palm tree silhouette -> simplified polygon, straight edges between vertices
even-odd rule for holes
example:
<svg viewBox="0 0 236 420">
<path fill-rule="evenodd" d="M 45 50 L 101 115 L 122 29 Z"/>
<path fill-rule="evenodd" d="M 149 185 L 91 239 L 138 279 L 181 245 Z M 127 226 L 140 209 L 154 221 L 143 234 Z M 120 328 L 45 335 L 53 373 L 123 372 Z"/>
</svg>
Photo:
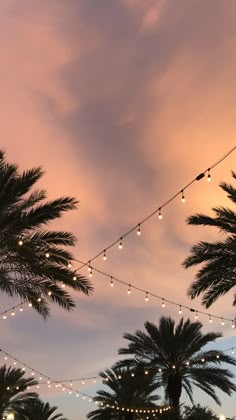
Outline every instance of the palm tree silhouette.
<svg viewBox="0 0 236 420">
<path fill-rule="evenodd" d="M 17 296 L 28 302 L 44 317 L 49 316 L 49 307 L 48 302 L 53 302 L 67 310 L 71 310 L 75 305 L 74 301 L 64 286 L 88 295 L 92 291 L 92 287 L 86 278 L 79 274 L 75 274 L 70 268 L 70 262 L 73 258 L 72 254 L 64 247 L 74 246 L 76 242 L 75 236 L 71 233 L 64 231 L 52 231 L 44 229 L 49 222 L 61 217 L 63 213 L 76 208 L 78 203 L 74 198 L 64 197 L 52 201 L 44 202 L 47 193 L 42 190 L 31 190 L 35 183 L 43 176 L 42 168 L 36 168 L 20 173 L 17 166 L 6 162 L 4 153 L 0 151 L 0 289 L 12 297 Z"/>
<path fill-rule="evenodd" d="M 18 420 L 67 420 L 62 414 L 58 413 L 56 413 L 58 407 L 52 406 L 47 402 L 48 403 L 44 403 L 39 399 L 35 401 L 30 401 L 24 405 L 24 407 L 20 416 L 15 419 Z"/>
<path fill-rule="evenodd" d="M 192 299 L 203 293 L 202 303 L 207 307 L 211 306 L 218 298 L 228 292 L 236 286 L 236 214 L 232 209 L 224 207 L 214 207 L 213 211 L 215 215 L 214 217 L 199 214 L 189 217 L 188 224 L 196 226 L 202 225 L 215 227 L 219 230 L 221 234 L 226 235 L 224 239 L 213 243 L 202 241 L 192 247 L 190 256 L 187 257 L 183 263 L 184 267 L 187 268 L 201 264 L 205 264 L 198 272 L 194 281 L 188 290 L 188 294 Z M 227 194 L 231 201 L 236 204 L 236 190 L 232 185 L 225 183 L 221 183 L 220 186 Z M 233 304 L 236 305 L 236 295 L 235 293 Z M 236 173 L 232 173 L 233 178 L 236 179 Z"/>
<path fill-rule="evenodd" d="M 212 332 L 205 334 L 201 333 L 202 325 L 200 322 L 192 322 L 188 319 L 185 323 L 182 318 L 177 326 L 172 318 L 162 317 L 159 322 L 158 326 L 149 322 L 145 323 L 145 332 L 138 330 L 133 334 L 125 333 L 124 337 L 129 343 L 127 348 L 120 348 L 119 354 L 135 356 L 133 358 L 118 362 L 117 367 L 128 366 L 133 367 L 138 366 L 140 362 L 144 363 L 147 368 L 153 369 L 156 375 L 156 379 L 164 388 L 166 398 L 174 409 L 175 414 L 174 419 L 179 420 L 180 416 L 180 400 L 183 388 L 193 403 L 193 386 L 197 386 L 215 400 L 216 403 L 221 404 L 217 396 L 215 390 L 217 388 L 229 395 L 236 390 L 236 385 L 231 381 L 233 374 L 228 370 L 220 367 L 222 362 L 232 365 L 236 365 L 236 360 L 228 355 L 216 350 L 204 350 L 203 347 L 221 337 L 221 334 Z"/>
<path fill-rule="evenodd" d="M 153 393 L 158 387 L 153 374 L 145 375 L 144 366 L 140 366 L 134 371 L 128 367 L 119 369 L 114 367 L 105 371 L 100 373 L 100 375 L 103 380 L 103 384 L 109 387 L 110 391 L 102 390 L 98 391 L 94 401 L 102 405 L 98 409 L 93 411 L 88 414 L 87 418 L 94 420 L 129 420 L 141 418 L 141 415 L 135 413 L 130 411 L 125 411 L 127 409 L 135 409 L 148 407 L 151 408 L 159 408 L 155 403 L 159 398 L 159 396 Z M 120 410 L 116 410 L 119 405 Z M 124 412 L 120 409 L 124 408 Z"/>
<path fill-rule="evenodd" d="M 34 378 L 25 378 L 24 373 L 21 369 L 17 369 L 3 365 L 0 369 L 0 419 L 2 419 L 5 414 L 12 413 L 16 414 L 21 413 L 22 407 L 27 403 L 37 400 L 38 396 L 35 392 L 28 392 L 28 387 L 32 387 L 38 383 Z"/>
</svg>

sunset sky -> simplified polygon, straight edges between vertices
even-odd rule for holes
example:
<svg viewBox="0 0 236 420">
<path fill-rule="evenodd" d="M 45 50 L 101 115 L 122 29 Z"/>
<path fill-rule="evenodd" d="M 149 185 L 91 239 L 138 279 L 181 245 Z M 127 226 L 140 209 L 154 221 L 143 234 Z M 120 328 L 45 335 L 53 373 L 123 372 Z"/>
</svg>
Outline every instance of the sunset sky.
<svg viewBox="0 0 236 420">
<path fill-rule="evenodd" d="M 236 47 L 236 0 L 1 0 L 0 5 L 0 107 L 1 148 L 5 150 L 9 161 L 18 163 L 21 170 L 42 165 L 47 172 L 38 186 L 47 189 L 49 199 L 66 195 L 75 196 L 80 202 L 79 209 L 68 214 L 52 227 L 73 231 L 79 239 L 74 254 L 78 260 L 87 261 L 154 210 L 236 144 Z M 116 284 L 111 290 L 108 279 L 94 273 L 92 280 L 95 290 L 92 297 L 75 296 L 77 307 L 71 314 L 54 307 L 50 318 L 46 323 L 30 308 L 1 324 L 1 348 L 38 370 L 58 380 L 94 376 L 117 361 L 117 349 L 124 344 L 121 334 L 141 328 L 146 320 L 156 322 L 163 313 L 179 320 L 178 308 L 168 305 L 163 310 L 159 301 L 151 298 L 146 304 L 144 294 L 134 291 L 129 297 L 126 286 Z M 231 170 L 235 169 L 235 152 L 211 172 L 212 182 L 201 180 L 186 191 L 186 203 L 182 204 L 179 197 L 163 211 L 163 220 L 154 217 L 143 226 L 140 238 L 135 233 L 126 238 L 122 251 L 115 246 L 108 254 L 106 263 L 101 257 L 93 262 L 96 267 L 129 283 L 174 301 L 201 309 L 201 300 L 189 301 L 186 291 L 194 277 L 195 270 L 184 271 L 181 264 L 197 240 L 213 240 L 219 237 L 217 231 L 186 226 L 186 218 L 196 212 L 210 213 L 214 205 L 228 205 L 228 200 L 218 186 L 220 181 L 231 181 Z M 59 407 L 60 411 L 71 420 L 84 420 L 94 405 L 73 396 L 41 387 L 43 397 Z M 205 331 L 221 331 L 225 336 L 214 346 L 223 350 L 236 345 L 236 338 L 229 323 L 223 327 L 216 321 L 210 325 L 207 318 L 201 316 Z M 234 399 L 221 395 L 222 408 L 197 391 L 194 395 L 196 401 L 228 416 L 236 415 Z M 210 313 L 231 318 L 235 316 L 232 300 L 232 293 L 211 307 Z M 96 388 L 91 382 L 83 385 L 78 381 L 76 388 L 95 396 Z M 1 294 L 1 311 L 18 302 Z M 183 317 L 193 316 L 187 311 L 183 311 Z M 190 403 L 184 394 L 182 403 Z"/>
</svg>

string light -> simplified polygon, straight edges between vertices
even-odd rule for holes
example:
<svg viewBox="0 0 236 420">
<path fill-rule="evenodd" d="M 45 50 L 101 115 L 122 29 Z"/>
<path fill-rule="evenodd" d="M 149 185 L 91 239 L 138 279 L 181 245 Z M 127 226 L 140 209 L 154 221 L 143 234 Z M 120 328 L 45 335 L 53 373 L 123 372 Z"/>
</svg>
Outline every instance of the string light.
<svg viewBox="0 0 236 420">
<path fill-rule="evenodd" d="M 183 190 L 181 191 L 182 195 L 181 199 L 182 203 L 185 203 L 186 200 L 184 195 L 184 191 Z"/>
<path fill-rule="evenodd" d="M 147 293 L 148 294 L 148 298 L 151 296 L 161 301 L 161 304 L 162 308 L 166 308 L 166 303 L 170 303 L 169 304 L 177 307 L 182 310 L 183 310 L 183 308 L 190 311 L 191 312 L 195 313 L 195 319 L 197 320 L 200 314 L 208 317 L 210 323 L 210 319 L 211 319 L 213 323 L 213 319 L 220 319 L 223 326 L 227 320 L 231 325 L 235 324 L 235 320 L 234 320 L 224 317 L 216 315 L 209 314 L 208 312 L 200 311 L 182 304 L 183 303 L 173 301 L 167 298 L 162 297 L 152 292 L 142 289 L 141 288 L 134 285 L 111 275 L 103 271 L 98 269 L 93 266 L 91 266 L 93 270 L 94 271 L 104 276 L 105 277 L 109 277 L 111 280 L 111 286 L 113 287 L 115 281 L 120 284 L 125 285 L 127 286 L 127 290 L 129 290 L 129 287 L 140 292 L 145 294 L 145 297 Z M 77 260 L 77 262 L 81 263 L 87 265 L 81 261 Z"/>
<path fill-rule="evenodd" d="M 131 294 L 131 288 L 129 284 L 128 291 L 128 292 L 126 293 Z"/>
<path fill-rule="evenodd" d="M 149 300 L 148 292 L 146 292 L 145 301 L 148 302 Z"/>
<path fill-rule="evenodd" d="M 182 306 L 180 304 L 179 309 L 179 314 L 182 314 Z"/>
<path fill-rule="evenodd" d="M 137 235 L 140 236 L 141 234 L 141 230 L 140 225 L 139 223 L 137 231 Z"/>
<path fill-rule="evenodd" d="M 18 243 L 19 246 L 22 246 L 23 245 L 23 241 L 21 240 L 19 240 Z"/>
<path fill-rule="evenodd" d="M 15 316 L 15 312 L 14 307 L 11 313 L 12 316 Z"/>
<path fill-rule="evenodd" d="M 105 249 L 103 252 L 103 260 L 106 261 L 107 260 L 106 251 Z"/>
<path fill-rule="evenodd" d="M 207 179 L 209 183 L 211 180 L 210 168 L 209 167 L 207 171 L 208 171 Z"/>
<path fill-rule="evenodd" d="M 48 254 L 47 252 L 45 256 L 47 257 L 45 258 L 47 258 L 51 257 L 50 256 L 49 252 Z"/>
<path fill-rule="evenodd" d="M 209 323 L 212 323 L 212 319 L 210 314 L 209 317 Z"/>
<path fill-rule="evenodd" d="M 73 276 L 73 280 L 76 281 L 77 279 L 77 277 L 75 276 Z"/>
<path fill-rule="evenodd" d="M 123 239 L 121 236 L 119 244 L 119 247 L 120 251 L 123 247 L 123 241 L 122 243 Z"/>
<path fill-rule="evenodd" d="M 126 237 L 131 234 L 134 230 L 136 230 L 139 225 L 143 224 L 153 217 L 158 213 L 158 216 L 161 220 L 162 216 L 161 210 L 172 202 L 177 197 L 184 191 L 188 189 L 193 183 L 199 181 L 203 178 L 205 177 L 206 173 L 208 173 L 222 162 L 231 154 L 236 150 L 236 146 L 233 147 L 233 148 L 226 153 L 221 157 L 214 163 L 194 178 L 186 185 L 178 191 L 165 202 L 160 206 L 159 206 L 147 216 L 137 224 L 130 229 L 125 233 L 121 236 L 122 239 Z M 119 243 L 120 239 L 117 239 L 107 247 L 106 247 L 105 251 L 111 248 L 118 243 Z M 90 258 L 90 262 L 97 258 L 102 254 L 104 253 L 104 249 L 103 251 L 101 251 L 96 255 L 92 258 Z M 83 263 L 83 265 L 77 269 L 79 270 L 84 267 L 88 263 Z"/>
</svg>

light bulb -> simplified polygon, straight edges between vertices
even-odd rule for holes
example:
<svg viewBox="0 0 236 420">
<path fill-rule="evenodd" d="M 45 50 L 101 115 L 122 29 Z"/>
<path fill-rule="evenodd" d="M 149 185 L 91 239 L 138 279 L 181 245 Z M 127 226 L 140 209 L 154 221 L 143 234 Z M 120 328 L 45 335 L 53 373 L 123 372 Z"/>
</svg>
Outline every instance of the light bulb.
<svg viewBox="0 0 236 420">
<path fill-rule="evenodd" d="M 23 241 L 21 240 L 18 241 L 19 246 L 22 246 L 23 245 Z"/>
<path fill-rule="evenodd" d="M 145 372 L 145 375 L 148 375 L 148 370 L 145 370 L 144 374 Z"/>
<path fill-rule="evenodd" d="M 221 320 L 221 325 L 223 326 L 225 323 L 223 317 Z"/>
<path fill-rule="evenodd" d="M 6 320 L 7 318 L 6 312 L 4 315 L 3 313 L 3 319 Z"/>
<path fill-rule="evenodd" d="M 141 234 L 140 223 L 138 226 L 137 235 L 140 236 Z"/>
<path fill-rule="evenodd" d="M 77 277 L 75 276 L 73 276 L 73 280 L 76 281 L 77 279 Z"/>
<path fill-rule="evenodd" d="M 32 303 L 30 301 L 28 304 L 28 307 L 32 307 Z"/>
<path fill-rule="evenodd" d="M 103 255 L 103 260 L 106 261 L 107 260 L 106 251 L 107 250 L 104 250 Z"/>
<path fill-rule="evenodd" d="M 218 355 L 217 353 L 216 358 L 219 359 L 220 357 L 219 353 Z"/>
<path fill-rule="evenodd" d="M 146 292 L 145 301 L 148 302 L 149 301 L 148 292 Z"/>
<path fill-rule="evenodd" d="M 210 168 L 209 170 L 208 168 L 208 174 L 207 179 L 209 183 L 211 180 Z"/>
<path fill-rule="evenodd" d="M 112 288 L 114 285 L 113 278 L 111 276 L 111 280 L 110 285 Z"/>
<path fill-rule="evenodd" d="M 20 312 L 23 312 L 23 308 L 21 304 L 20 308 Z"/>
<path fill-rule="evenodd" d="M 179 310 L 179 314 L 182 314 L 182 308 L 180 304 Z"/>
<path fill-rule="evenodd" d="M 122 238 L 120 238 L 119 247 L 117 247 L 121 250 L 123 247 Z"/>
<path fill-rule="evenodd" d="M 232 321 L 232 327 L 234 330 L 235 326 L 235 321 Z"/>
<path fill-rule="evenodd" d="M 204 364 L 205 361 L 205 358 L 203 357 L 202 356 L 201 360 Z"/>
<path fill-rule="evenodd" d="M 15 360 L 13 364 L 16 365 L 17 363 Z"/>
<path fill-rule="evenodd" d="M 126 293 L 131 294 L 131 288 L 129 284 L 128 291 L 128 292 Z"/>
<path fill-rule="evenodd" d="M 68 268 L 71 268 L 72 266 L 71 262 L 68 263 Z"/>
<path fill-rule="evenodd" d="M 162 219 L 162 215 L 161 208 L 159 208 L 159 210 L 158 217 L 160 221 Z"/>
<path fill-rule="evenodd" d="M 132 371 L 131 376 L 132 377 L 136 376 L 135 375 Z"/>
<path fill-rule="evenodd" d="M 14 308 L 11 313 L 12 316 L 15 316 L 15 313 Z"/>
<path fill-rule="evenodd" d="M 51 296 L 52 294 L 52 292 L 50 291 L 48 291 L 48 295 Z"/>
<path fill-rule="evenodd" d="M 165 308 L 165 302 L 163 298 L 162 301 L 162 308 Z"/>
<path fill-rule="evenodd" d="M 195 315 L 195 319 L 198 319 L 198 312 L 196 310 Z"/>
<path fill-rule="evenodd" d="M 182 189 L 181 194 L 182 192 L 182 198 L 181 199 L 182 203 L 185 203 L 186 200 L 184 195 L 184 191 Z"/>
<path fill-rule="evenodd" d="M 49 258 L 51 256 L 49 255 L 51 254 L 47 253 L 45 254 L 46 258 Z"/>
<path fill-rule="evenodd" d="M 62 288 L 65 288 L 66 287 L 64 283 L 62 284 Z"/>
<path fill-rule="evenodd" d="M 92 267 L 89 274 L 90 279 L 93 275 L 92 270 Z"/>
<path fill-rule="evenodd" d="M 40 297 L 36 300 L 39 302 L 41 302 L 42 299 Z"/>
<path fill-rule="evenodd" d="M 209 317 L 209 323 L 212 323 L 212 319 L 210 314 Z"/>
</svg>

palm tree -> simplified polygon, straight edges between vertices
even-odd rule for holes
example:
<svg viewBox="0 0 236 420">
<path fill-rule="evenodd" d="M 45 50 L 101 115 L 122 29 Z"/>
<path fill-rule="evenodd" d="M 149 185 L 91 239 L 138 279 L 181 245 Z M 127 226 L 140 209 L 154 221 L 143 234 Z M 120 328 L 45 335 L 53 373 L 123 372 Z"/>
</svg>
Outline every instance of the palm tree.
<svg viewBox="0 0 236 420">
<path fill-rule="evenodd" d="M 56 413 L 57 407 L 53 406 L 52 405 L 51 407 L 49 403 L 44 403 L 39 399 L 34 401 L 30 401 L 24 405 L 21 415 L 16 417 L 16 420 L 33 420 L 31 419 L 38 420 L 67 420 L 62 414 L 58 413 Z"/>
<path fill-rule="evenodd" d="M 133 370 L 130 370 L 129 367 L 120 369 L 113 368 L 100 373 L 103 383 L 110 388 L 111 392 L 104 390 L 99 390 L 96 397 L 94 399 L 95 402 L 100 404 L 100 408 L 89 413 L 87 417 L 88 419 L 97 420 L 130 420 L 134 419 L 134 414 L 136 419 L 141 417 L 135 413 L 135 409 L 148 408 L 153 409 L 158 407 L 154 403 L 160 398 L 153 393 L 156 389 L 158 385 L 155 380 L 153 374 L 145 375 L 144 366 L 139 366 L 134 375 Z M 133 408 L 134 412 L 124 410 Z M 116 410 L 118 406 L 121 410 Z"/>
<path fill-rule="evenodd" d="M 156 376 L 156 380 L 160 382 L 164 388 L 166 397 L 174 410 L 174 419 L 179 420 L 180 412 L 180 397 L 184 389 L 192 402 L 193 386 L 196 386 L 205 392 L 214 399 L 216 403 L 221 404 L 214 389 L 217 388 L 231 396 L 232 391 L 236 391 L 236 387 L 231 380 L 234 375 L 228 370 L 220 367 L 222 361 L 231 365 L 236 365 L 236 360 L 229 356 L 219 351 L 213 350 L 204 350 L 203 347 L 221 337 L 221 334 L 212 332 L 205 334 L 201 333 L 202 325 L 200 322 L 192 322 L 188 319 L 185 323 L 182 318 L 177 326 L 172 318 L 162 317 L 157 326 L 149 322 L 145 323 L 145 332 L 138 330 L 133 334 L 125 333 L 124 338 L 129 341 L 128 348 L 121 348 L 118 354 L 132 355 L 134 358 L 118 362 L 117 366 L 128 365 L 135 367 L 141 362 L 145 364 L 147 368 L 154 369 Z"/>
<path fill-rule="evenodd" d="M 188 224 L 197 226 L 202 225 L 215 227 L 219 229 L 220 233 L 226 235 L 222 241 L 210 242 L 201 241 L 192 247 L 190 256 L 186 258 L 183 264 L 186 268 L 201 264 L 205 264 L 198 272 L 194 281 L 188 290 L 188 294 L 192 299 L 203 293 L 202 303 L 207 307 L 211 306 L 219 297 L 225 294 L 236 286 L 236 214 L 232 209 L 224 207 L 214 207 L 213 211 L 215 215 L 214 217 L 199 214 L 189 217 Z M 236 190 L 232 185 L 225 183 L 221 183 L 220 186 L 223 189 L 234 204 L 236 203 Z M 236 295 L 235 293 L 233 304 L 236 305 Z M 236 179 L 236 173 L 232 173 L 233 178 Z"/>
<path fill-rule="evenodd" d="M 23 370 L 5 366 L 0 367 L 0 419 L 2 419 L 5 414 L 12 412 L 16 414 L 21 412 L 23 405 L 29 402 L 35 401 L 38 397 L 37 393 L 27 391 L 29 387 L 37 385 L 37 381 L 33 378 L 24 378 L 24 372 Z"/>
<path fill-rule="evenodd" d="M 187 406 L 185 406 L 183 416 L 184 420 L 219 420 L 219 417 L 215 414 L 214 414 L 212 410 L 207 407 L 203 407 L 198 404 L 191 407 Z"/>
<path fill-rule="evenodd" d="M 31 190 L 35 183 L 43 176 L 42 168 L 36 168 L 20 173 L 17 166 L 6 162 L 4 153 L 0 151 L 0 289 L 12 297 L 17 296 L 30 303 L 44 317 L 49 316 L 49 307 L 48 302 L 54 302 L 67 310 L 71 310 L 75 304 L 69 293 L 65 290 L 65 286 L 88 295 L 93 290 L 87 279 L 71 270 L 70 262 L 73 258 L 72 254 L 64 247 L 74 246 L 76 242 L 75 235 L 65 231 L 51 231 L 45 229 L 45 225 L 51 221 L 60 218 L 63 213 L 76 208 L 78 203 L 74 198 L 65 197 L 45 202 L 46 192 L 42 190 Z"/>
</svg>

